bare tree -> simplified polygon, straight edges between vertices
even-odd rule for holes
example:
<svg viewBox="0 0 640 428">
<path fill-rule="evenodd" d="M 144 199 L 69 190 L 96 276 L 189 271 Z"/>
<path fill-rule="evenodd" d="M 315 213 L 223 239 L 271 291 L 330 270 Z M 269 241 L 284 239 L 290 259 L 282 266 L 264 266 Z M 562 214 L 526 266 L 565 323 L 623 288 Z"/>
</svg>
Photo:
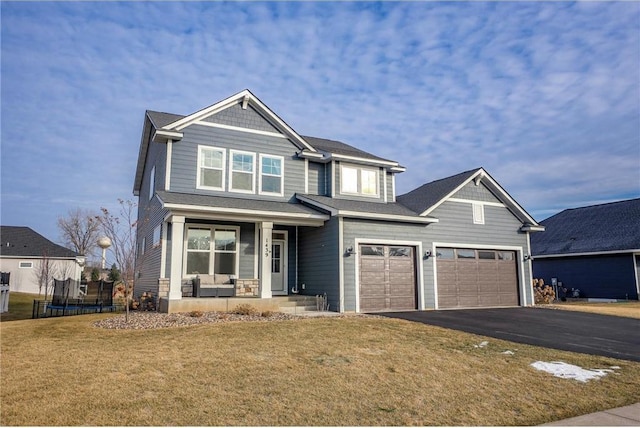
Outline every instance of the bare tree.
<svg viewBox="0 0 640 428">
<path fill-rule="evenodd" d="M 121 273 L 121 280 L 125 287 L 125 299 L 126 321 L 129 322 L 129 299 L 132 294 L 135 280 L 136 256 L 137 242 L 136 244 L 137 212 L 137 205 L 134 201 L 118 199 L 120 206 L 118 215 L 113 214 L 106 208 L 101 208 L 102 214 L 96 218 L 100 225 L 102 232 L 106 236 L 111 240 L 111 245 L 109 249 L 112 253 L 116 264 Z"/>
<path fill-rule="evenodd" d="M 39 295 L 42 295 L 44 289 L 44 299 L 47 300 L 48 295 L 48 291 L 51 285 L 56 268 L 55 267 L 55 261 L 49 258 L 45 252 L 39 261 L 36 262 L 35 267 L 36 268 L 35 273 L 38 284 L 39 290 Z"/>
<path fill-rule="evenodd" d="M 66 217 L 59 217 L 57 221 L 58 227 L 61 233 L 64 243 L 78 253 L 87 256 L 94 256 L 95 247 L 97 238 L 100 231 L 100 223 L 97 219 L 96 213 L 78 208 L 74 210 L 70 210 Z"/>
</svg>

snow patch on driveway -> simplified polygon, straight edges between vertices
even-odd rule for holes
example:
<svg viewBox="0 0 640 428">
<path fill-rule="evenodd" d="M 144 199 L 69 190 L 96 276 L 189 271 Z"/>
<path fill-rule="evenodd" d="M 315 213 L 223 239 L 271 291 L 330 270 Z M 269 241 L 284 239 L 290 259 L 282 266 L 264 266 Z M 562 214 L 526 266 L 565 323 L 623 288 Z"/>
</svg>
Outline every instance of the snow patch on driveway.
<svg viewBox="0 0 640 428">
<path fill-rule="evenodd" d="M 609 373 L 613 373 L 613 369 L 620 368 L 616 365 L 609 369 L 595 369 L 591 370 L 582 368 L 578 366 L 557 361 L 555 362 L 546 362 L 538 361 L 531 364 L 535 369 L 547 372 L 557 377 L 577 380 L 581 382 L 585 382 L 605 376 Z"/>
</svg>

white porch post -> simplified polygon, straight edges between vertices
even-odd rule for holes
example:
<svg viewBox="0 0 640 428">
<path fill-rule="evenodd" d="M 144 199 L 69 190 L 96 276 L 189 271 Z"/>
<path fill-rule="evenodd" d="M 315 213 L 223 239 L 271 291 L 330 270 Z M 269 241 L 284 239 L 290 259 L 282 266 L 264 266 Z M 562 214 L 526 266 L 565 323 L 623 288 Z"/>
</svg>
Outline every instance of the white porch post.
<svg viewBox="0 0 640 428">
<path fill-rule="evenodd" d="M 259 250 L 260 266 L 260 298 L 272 298 L 271 279 L 272 249 L 272 238 L 273 222 L 262 222 L 260 225 L 261 232 L 260 237 L 260 246 Z"/>
<path fill-rule="evenodd" d="M 182 299 L 182 290 L 181 286 L 182 278 L 182 261 L 183 247 L 185 216 L 172 216 L 171 245 L 171 258 L 170 262 L 171 270 L 170 276 L 169 297 L 170 300 Z"/>
</svg>

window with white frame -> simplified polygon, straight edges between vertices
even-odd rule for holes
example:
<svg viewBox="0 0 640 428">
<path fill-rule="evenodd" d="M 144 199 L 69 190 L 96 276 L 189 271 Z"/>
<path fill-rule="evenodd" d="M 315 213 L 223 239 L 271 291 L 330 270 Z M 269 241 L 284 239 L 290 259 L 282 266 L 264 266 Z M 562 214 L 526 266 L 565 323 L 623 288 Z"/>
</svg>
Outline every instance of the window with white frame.
<svg viewBox="0 0 640 428">
<path fill-rule="evenodd" d="M 341 193 L 346 194 L 354 194 L 368 196 L 379 196 L 378 185 L 379 170 L 375 169 L 346 165 L 341 165 Z"/>
<path fill-rule="evenodd" d="M 216 190 L 224 190 L 225 162 L 225 150 L 219 148 L 207 146 L 198 146 L 198 167 L 197 188 Z"/>
<path fill-rule="evenodd" d="M 204 274 L 231 274 L 235 275 L 238 264 L 238 240 L 239 232 L 238 228 L 230 227 L 215 227 L 191 227 L 187 228 L 186 261 L 185 274 L 189 275 Z"/>
<path fill-rule="evenodd" d="M 160 224 L 155 227 L 153 231 L 152 246 L 156 247 L 160 245 L 161 237 L 161 224 Z"/>
<path fill-rule="evenodd" d="M 230 189 L 231 191 L 247 193 L 255 193 L 254 167 L 255 161 L 255 154 L 246 152 L 240 152 L 232 150 L 230 156 L 231 160 Z"/>
<path fill-rule="evenodd" d="M 146 248 L 146 237 L 143 237 L 141 242 L 140 244 L 140 248 L 139 252 L 140 256 L 143 256 L 145 254 Z"/>
<path fill-rule="evenodd" d="M 155 189 L 155 165 L 154 165 L 151 170 L 150 174 L 149 193 L 149 200 L 151 200 L 153 198 Z"/>
<path fill-rule="evenodd" d="M 282 196 L 283 192 L 283 169 L 284 159 L 278 156 L 264 155 L 260 154 L 260 194 L 273 194 Z"/>
</svg>

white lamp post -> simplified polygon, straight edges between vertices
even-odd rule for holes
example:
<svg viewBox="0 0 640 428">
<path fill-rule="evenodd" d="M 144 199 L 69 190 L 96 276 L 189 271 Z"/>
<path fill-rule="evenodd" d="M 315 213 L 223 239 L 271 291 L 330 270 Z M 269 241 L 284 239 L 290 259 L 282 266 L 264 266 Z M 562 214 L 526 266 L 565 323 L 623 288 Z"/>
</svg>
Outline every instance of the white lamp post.
<svg viewBox="0 0 640 428">
<path fill-rule="evenodd" d="M 108 237 L 104 236 L 100 237 L 97 241 L 98 246 L 102 248 L 102 267 L 103 271 L 105 269 L 106 259 L 106 249 L 111 246 L 111 241 Z"/>
</svg>

